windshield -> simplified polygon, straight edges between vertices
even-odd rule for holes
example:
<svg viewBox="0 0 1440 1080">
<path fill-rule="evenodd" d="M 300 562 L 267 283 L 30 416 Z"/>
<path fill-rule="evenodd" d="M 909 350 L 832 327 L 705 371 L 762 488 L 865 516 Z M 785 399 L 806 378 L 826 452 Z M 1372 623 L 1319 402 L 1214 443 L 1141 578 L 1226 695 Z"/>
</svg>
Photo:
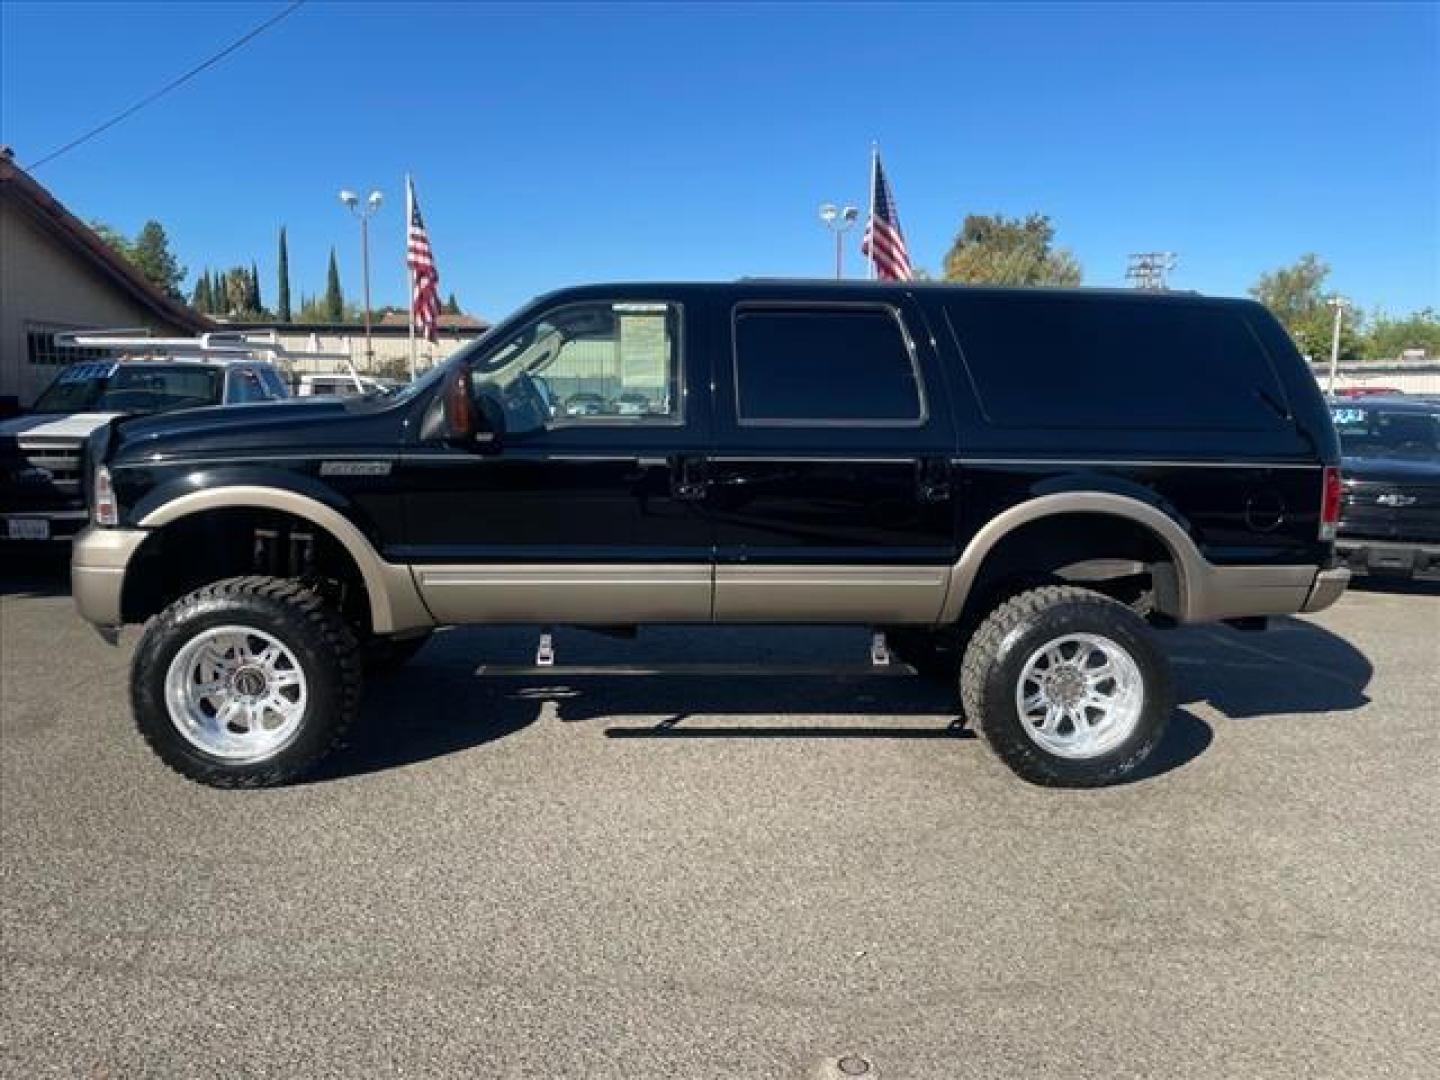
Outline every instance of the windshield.
<svg viewBox="0 0 1440 1080">
<path fill-rule="evenodd" d="M 146 365 L 127 366 L 113 363 L 78 364 L 65 370 L 36 402 L 33 411 L 67 413 L 91 411 L 104 412 L 145 413 L 215 404 L 219 402 L 222 372 L 214 368 L 192 365 Z"/>
<path fill-rule="evenodd" d="M 1341 405 L 1332 408 L 1332 416 L 1345 455 L 1370 456 L 1440 458 L 1440 409 L 1434 412 L 1389 409 L 1375 406 Z"/>
</svg>

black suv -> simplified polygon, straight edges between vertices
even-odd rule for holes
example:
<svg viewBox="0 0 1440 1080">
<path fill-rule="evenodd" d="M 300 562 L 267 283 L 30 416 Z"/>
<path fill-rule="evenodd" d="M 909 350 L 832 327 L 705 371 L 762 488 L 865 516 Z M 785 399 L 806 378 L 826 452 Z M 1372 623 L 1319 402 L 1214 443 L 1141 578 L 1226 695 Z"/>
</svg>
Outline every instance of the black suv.
<svg viewBox="0 0 1440 1080">
<path fill-rule="evenodd" d="M 138 727 L 161 757 L 186 776 L 218 786 L 269 785 L 295 777 L 329 751 L 358 710 L 364 668 L 402 663 L 437 625 L 492 622 L 612 627 L 656 623 L 866 624 L 876 629 L 873 653 L 955 673 L 964 714 L 1018 773 L 1042 784 L 1099 785 L 1131 776 L 1158 743 L 1172 704 L 1168 669 L 1151 626 L 1321 610 L 1338 599 L 1350 575 L 1331 563 L 1340 489 L 1338 444 L 1327 406 L 1297 351 L 1275 319 L 1256 303 L 1137 292 L 1023 290 L 887 284 L 743 281 L 739 283 L 581 286 L 540 298 L 416 383 L 389 397 L 122 420 L 98 432 L 90 444 L 92 525 L 74 546 L 73 587 L 81 614 L 104 629 L 149 621 L 133 660 L 132 697 Z M 626 411 L 571 411 L 577 394 L 633 403 Z"/>
<path fill-rule="evenodd" d="M 1332 402 L 1332 416 L 1341 441 L 1345 483 L 1336 550 L 1356 574 L 1440 580 L 1440 402 L 1399 398 L 1378 397 Z"/>
</svg>

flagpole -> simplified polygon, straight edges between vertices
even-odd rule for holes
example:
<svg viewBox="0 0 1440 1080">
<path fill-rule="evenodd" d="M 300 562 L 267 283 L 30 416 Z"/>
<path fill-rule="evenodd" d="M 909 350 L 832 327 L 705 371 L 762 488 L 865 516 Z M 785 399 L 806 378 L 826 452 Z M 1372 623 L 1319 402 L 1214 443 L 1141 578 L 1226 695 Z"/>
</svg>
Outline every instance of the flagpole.
<svg viewBox="0 0 1440 1080">
<path fill-rule="evenodd" d="M 413 184 L 410 174 L 406 173 L 405 249 L 406 253 L 407 306 L 408 314 L 409 369 L 411 382 L 417 378 L 414 312 L 414 290 L 413 275 L 409 266 L 408 255 L 410 226 L 413 219 Z"/>
<path fill-rule="evenodd" d="M 870 181 L 869 214 L 866 228 L 870 238 L 867 246 L 868 276 L 870 280 L 875 280 L 875 234 L 874 230 L 875 218 L 875 201 L 876 179 L 878 160 L 878 143 L 872 140 L 872 159 Z"/>
</svg>

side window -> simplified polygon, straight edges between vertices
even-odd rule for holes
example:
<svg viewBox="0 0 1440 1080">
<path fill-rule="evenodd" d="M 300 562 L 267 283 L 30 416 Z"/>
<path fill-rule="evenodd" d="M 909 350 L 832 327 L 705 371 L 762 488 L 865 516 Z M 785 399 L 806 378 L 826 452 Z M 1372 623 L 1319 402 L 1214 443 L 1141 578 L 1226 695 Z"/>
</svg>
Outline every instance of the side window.
<svg viewBox="0 0 1440 1080">
<path fill-rule="evenodd" d="M 260 369 L 261 380 L 270 400 L 279 400 L 289 397 L 289 392 L 279 371 L 273 368 L 268 367 Z"/>
<path fill-rule="evenodd" d="M 1224 305 L 1131 298 L 1006 297 L 947 300 L 945 312 L 986 415 L 998 426 L 1088 430 L 1119 428 L 1218 430 L 1263 430 L 1282 425 L 1286 398 L 1269 357 L 1241 311 Z"/>
<path fill-rule="evenodd" d="M 784 307 L 741 305 L 734 315 L 735 375 L 738 421 L 743 425 L 766 426 L 858 425 L 865 426 L 917 426 L 925 421 L 925 401 L 914 357 L 899 317 L 893 309 L 884 306 Z"/>
<path fill-rule="evenodd" d="M 681 421 L 680 307 L 671 303 L 602 301 L 568 304 L 548 312 L 526 325 L 478 361 L 472 370 L 477 391 L 497 402 L 505 412 L 507 431 L 517 434 L 568 424 L 624 425 Z"/>
<path fill-rule="evenodd" d="M 226 397 L 229 404 L 241 404 L 267 401 L 269 397 L 258 376 L 252 369 L 231 369 Z"/>
</svg>

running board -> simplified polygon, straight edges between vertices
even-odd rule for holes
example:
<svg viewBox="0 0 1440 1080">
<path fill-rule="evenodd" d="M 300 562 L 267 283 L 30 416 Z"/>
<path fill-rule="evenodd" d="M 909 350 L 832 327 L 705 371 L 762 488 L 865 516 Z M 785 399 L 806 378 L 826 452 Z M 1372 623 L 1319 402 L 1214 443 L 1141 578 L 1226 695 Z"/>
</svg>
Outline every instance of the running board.
<svg viewBox="0 0 1440 1080">
<path fill-rule="evenodd" d="M 637 665 L 629 664 L 526 665 L 481 663 L 475 669 L 475 675 L 508 676 L 562 675 L 577 676 L 691 676 L 760 675 L 779 676 L 872 678 L 914 675 L 915 671 L 909 664 L 891 662 L 881 666 L 869 664 L 799 665 L 764 663 L 661 663 Z"/>
</svg>

